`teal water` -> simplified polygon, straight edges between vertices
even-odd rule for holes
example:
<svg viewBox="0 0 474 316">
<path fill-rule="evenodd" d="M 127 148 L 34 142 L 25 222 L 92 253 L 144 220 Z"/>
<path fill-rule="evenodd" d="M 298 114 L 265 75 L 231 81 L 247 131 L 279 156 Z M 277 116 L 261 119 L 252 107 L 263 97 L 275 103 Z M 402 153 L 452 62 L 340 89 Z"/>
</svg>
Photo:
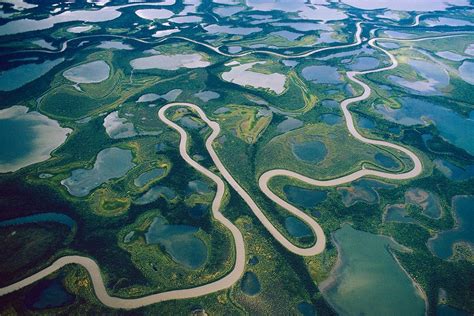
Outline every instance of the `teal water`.
<svg viewBox="0 0 474 316">
<path fill-rule="evenodd" d="M 197 218 L 195 219 L 202 218 L 209 210 L 209 208 L 207 204 L 196 204 L 196 205 L 189 209 L 189 213 L 192 218 Z"/>
<path fill-rule="evenodd" d="M 173 200 L 176 196 L 176 195 L 175 191 L 168 187 L 159 185 L 156 185 L 151 188 L 141 196 L 134 201 L 134 204 L 141 205 L 145 205 L 153 202 L 157 200 L 161 197 L 163 197 L 168 200 Z"/>
<path fill-rule="evenodd" d="M 307 208 L 311 208 L 316 206 L 320 203 L 326 200 L 327 196 L 327 192 L 325 191 L 314 189 L 309 189 L 301 188 L 296 186 L 288 185 L 283 186 L 283 192 L 284 192 L 289 202 L 296 205 Z"/>
<path fill-rule="evenodd" d="M 400 166 L 398 162 L 390 156 L 381 153 L 377 153 L 375 156 L 375 158 L 376 162 L 382 166 L 382 167 L 390 169 L 396 168 Z"/>
<path fill-rule="evenodd" d="M 316 315 L 316 311 L 315 307 L 311 304 L 306 302 L 302 302 L 297 305 L 297 309 L 299 313 L 303 316 L 314 316 Z"/>
<path fill-rule="evenodd" d="M 330 113 L 326 114 L 321 115 L 321 120 L 325 123 L 329 125 L 333 125 L 340 124 L 342 121 L 342 117 L 338 115 Z"/>
<path fill-rule="evenodd" d="M 369 204 L 373 204 L 379 201 L 379 197 L 377 191 L 379 189 L 389 189 L 394 187 L 394 185 L 381 182 L 376 180 L 366 179 L 362 179 L 356 181 L 352 183 L 352 186 L 348 187 L 342 187 L 338 188 L 338 192 L 339 192 L 342 198 L 343 203 L 347 207 L 351 206 L 358 202 L 365 202 Z"/>
<path fill-rule="evenodd" d="M 250 271 L 247 271 L 243 276 L 241 282 L 241 291 L 250 296 L 254 296 L 258 294 L 261 290 L 261 286 L 257 276 L 256 275 L 256 274 Z"/>
<path fill-rule="evenodd" d="M 459 67 L 459 74 L 462 79 L 466 82 L 472 85 L 474 85 L 474 62 L 466 61 Z"/>
<path fill-rule="evenodd" d="M 319 141 L 307 141 L 309 142 L 296 143 L 292 143 L 292 150 L 295 157 L 305 162 L 313 163 L 317 163 L 321 161 L 326 157 L 327 153 L 327 149 L 324 143 Z"/>
<path fill-rule="evenodd" d="M 61 181 L 61 184 L 65 186 L 70 194 L 77 197 L 82 197 L 86 196 L 94 189 L 111 179 L 123 177 L 127 172 L 136 165 L 132 162 L 133 156 L 130 150 L 121 149 L 116 147 L 113 147 L 102 150 L 97 156 L 93 169 L 79 169 L 73 170 L 70 177 Z"/>
<path fill-rule="evenodd" d="M 64 58 L 61 58 L 53 60 L 47 60 L 41 63 L 37 64 L 36 63 L 26 64 L 7 70 L 0 72 L 0 91 L 12 91 L 21 87 L 39 78 L 64 61 Z"/>
<path fill-rule="evenodd" d="M 207 194 L 212 192 L 212 191 L 209 187 L 209 186 L 206 182 L 199 180 L 194 180 L 189 182 L 188 183 L 188 187 L 190 190 L 192 192 L 200 194 Z"/>
<path fill-rule="evenodd" d="M 0 151 L 0 173 L 15 171 L 32 164 L 44 161 L 50 158 L 51 152 L 61 145 L 66 139 L 68 134 L 71 130 L 66 128 L 62 128 L 57 122 L 37 112 L 28 112 L 28 108 L 23 106 L 14 106 L 0 111 L 0 145 L 4 150 Z"/>
<path fill-rule="evenodd" d="M 441 305 L 438 305 L 436 308 L 436 312 L 437 316 L 471 316 L 473 315 L 469 313 L 452 307 L 448 305 L 443 305 L 445 304 Z"/>
<path fill-rule="evenodd" d="M 312 236 L 312 232 L 311 230 L 304 222 L 297 218 L 292 216 L 290 216 L 285 219 L 285 227 L 291 236 L 298 238 Z"/>
<path fill-rule="evenodd" d="M 336 84 L 341 83 L 341 76 L 335 67 L 329 66 L 309 66 L 303 69 L 302 72 L 303 77 L 307 80 L 322 84 Z"/>
<path fill-rule="evenodd" d="M 388 109 L 383 106 L 376 106 L 377 112 L 384 116 L 384 118 L 392 122 L 407 126 L 418 125 L 426 125 L 425 119 L 427 119 L 433 122 L 440 133 L 440 135 L 450 143 L 460 148 L 465 150 L 472 155 L 474 155 L 474 133 L 470 132 L 474 129 L 474 120 L 466 118 L 447 108 L 437 104 L 422 100 L 413 98 L 406 97 L 401 99 L 402 107 L 396 110 Z"/>
<path fill-rule="evenodd" d="M 175 261 L 191 269 L 197 269 L 204 265 L 207 259 L 207 248 L 204 242 L 194 235 L 200 230 L 196 227 L 185 225 L 170 225 L 162 218 L 156 216 L 145 235 L 145 237 L 147 244 L 159 244 L 164 247 L 166 251 L 173 259 Z"/>
<path fill-rule="evenodd" d="M 25 301 L 25 305 L 29 308 L 35 310 L 41 310 L 46 309 L 55 308 L 68 305 L 74 302 L 75 296 L 66 291 L 66 290 L 59 279 L 54 279 L 52 280 L 42 280 L 37 284 L 27 293 Z"/>
<path fill-rule="evenodd" d="M 349 65 L 350 70 L 363 71 L 377 68 L 378 67 L 380 63 L 378 59 L 373 57 L 358 57 L 353 63 Z"/>
<path fill-rule="evenodd" d="M 164 174 L 166 169 L 162 168 L 155 168 L 153 169 L 145 172 L 138 176 L 134 181 L 134 185 L 138 187 L 142 187 L 147 184 L 152 180 L 156 178 L 160 177 Z"/>
<path fill-rule="evenodd" d="M 358 126 L 361 128 L 372 130 L 373 129 L 376 127 L 376 124 L 374 120 L 362 116 L 358 118 Z"/>
<path fill-rule="evenodd" d="M 389 249 L 402 250 L 402 247 L 387 237 L 372 234 L 356 230 L 347 224 L 334 233 L 334 239 L 338 247 L 340 263 L 332 272 L 328 280 L 324 282 L 320 288 L 325 297 L 336 312 L 342 315 L 365 315 L 369 316 L 392 315 L 424 315 L 425 309 L 425 303 L 410 279 L 393 257 Z"/>
<path fill-rule="evenodd" d="M 451 257 L 453 253 L 453 247 L 455 243 L 462 242 L 467 242 L 474 251 L 474 196 L 457 196 L 453 198 L 453 214 L 456 220 L 456 225 L 453 229 L 441 232 L 435 237 L 428 241 L 428 245 L 434 254 L 442 259 L 447 259 Z"/>
<path fill-rule="evenodd" d="M 303 122 L 297 119 L 291 117 L 287 117 L 286 119 L 277 125 L 277 132 L 280 133 L 284 133 L 298 128 L 302 126 L 303 126 Z"/>
<path fill-rule="evenodd" d="M 54 213 L 43 213 L 35 214 L 17 218 L 0 221 L 0 227 L 3 227 L 19 225 L 33 223 L 50 222 L 54 222 L 65 225 L 71 228 L 75 225 L 75 221 L 67 215 L 59 213 Z"/>
<path fill-rule="evenodd" d="M 423 214 L 431 218 L 435 219 L 441 217 L 441 205 L 438 197 L 434 193 L 426 191 L 422 189 L 416 188 L 410 188 L 405 194 L 405 202 L 417 205 L 422 208 Z"/>
<path fill-rule="evenodd" d="M 442 172 L 445 176 L 452 180 L 461 181 L 469 179 L 474 177 L 474 165 L 469 165 L 462 168 L 446 160 L 436 159 L 434 161 L 436 168 Z"/>
<path fill-rule="evenodd" d="M 417 221 L 408 215 L 408 213 L 405 208 L 404 206 L 396 205 L 391 205 L 387 207 L 386 213 L 383 221 L 390 222 L 409 223 L 413 223 L 413 224 L 417 223 Z"/>
</svg>

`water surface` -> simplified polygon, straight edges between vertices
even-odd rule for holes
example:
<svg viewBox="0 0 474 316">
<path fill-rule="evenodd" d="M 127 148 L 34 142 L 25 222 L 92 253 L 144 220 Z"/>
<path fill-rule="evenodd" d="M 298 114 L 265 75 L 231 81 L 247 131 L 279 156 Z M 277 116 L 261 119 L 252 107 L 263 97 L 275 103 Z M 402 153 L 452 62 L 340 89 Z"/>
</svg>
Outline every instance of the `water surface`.
<svg viewBox="0 0 474 316">
<path fill-rule="evenodd" d="M 101 60 L 91 62 L 87 63 L 68 69 L 62 74 L 65 78 L 76 83 L 98 83 L 103 81 L 109 78 L 110 71 L 110 67 L 105 61 Z"/>
<path fill-rule="evenodd" d="M 132 161 L 133 157 L 131 151 L 115 147 L 107 148 L 99 152 L 92 169 L 79 169 L 73 170 L 71 176 L 61 181 L 61 184 L 65 186 L 70 194 L 77 197 L 83 197 L 88 195 L 93 190 L 109 180 L 122 177 L 131 169 L 136 165 Z"/>
<path fill-rule="evenodd" d="M 309 141 L 298 143 L 292 143 L 292 152 L 296 158 L 305 162 L 312 163 L 317 163 L 325 159 L 327 155 L 327 149 L 324 143 L 320 141 L 314 140 L 316 141 Z"/>
<path fill-rule="evenodd" d="M 0 111 L 0 145 L 3 149 L 0 153 L 0 173 L 12 172 L 33 164 L 44 161 L 50 158 L 51 153 L 58 147 L 63 144 L 71 130 L 67 128 L 63 128 L 55 121 L 37 112 L 28 112 L 28 108 L 23 106 L 14 106 Z"/>
<path fill-rule="evenodd" d="M 342 315 L 372 315 L 376 316 L 383 315 L 424 315 L 425 309 L 425 303 L 411 280 L 393 257 L 389 249 L 404 250 L 402 246 L 387 237 L 356 230 L 346 224 L 334 233 L 334 240 L 338 246 L 339 262 L 328 279 L 320 287 L 321 291 L 337 312 Z"/>
<path fill-rule="evenodd" d="M 22 87 L 27 84 L 41 77 L 58 65 L 64 61 L 64 58 L 60 58 L 53 60 L 47 60 L 41 63 L 32 63 L 21 65 L 15 68 L 10 69 L 0 72 L 0 91 L 12 91 Z"/>
<path fill-rule="evenodd" d="M 456 225 L 453 229 L 441 232 L 433 238 L 428 241 L 428 245 L 434 254 L 442 259 L 449 259 L 453 254 L 453 247 L 456 243 L 463 242 L 468 244 L 473 252 L 474 250 L 474 196 L 457 196 L 453 198 L 453 214 L 456 221 Z"/>
<path fill-rule="evenodd" d="M 178 263 L 190 269 L 197 269 L 203 266 L 207 259 L 208 252 L 205 243 L 195 235 L 199 230 L 199 228 L 187 225 L 174 225 L 168 224 L 162 217 L 156 217 L 151 224 L 145 234 L 146 244 L 158 244 L 165 248 L 166 252 Z"/>
</svg>

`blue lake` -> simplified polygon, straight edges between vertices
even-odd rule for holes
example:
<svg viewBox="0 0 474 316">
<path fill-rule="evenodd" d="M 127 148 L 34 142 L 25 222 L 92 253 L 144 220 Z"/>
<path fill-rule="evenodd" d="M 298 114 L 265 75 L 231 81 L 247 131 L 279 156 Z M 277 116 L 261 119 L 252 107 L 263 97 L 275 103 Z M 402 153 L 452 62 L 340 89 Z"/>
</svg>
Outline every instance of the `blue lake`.
<svg viewBox="0 0 474 316">
<path fill-rule="evenodd" d="M 173 225 L 167 224 L 165 220 L 160 217 L 156 217 L 151 224 L 148 230 L 145 234 L 145 239 L 148 244 L 158 244 L 162 245 L 172 258 L 177 262 L 191 269 L 196 269 L 204 265 L 207 259 L 207 247 L 203 241 L 194 235 L 199 231 L 199 228 L 187 225 Z"/>
<path fill-rule="evenodd" d="M 407 126 L 420 125 L 427 125 L 426 120 L 433 122 L 443 138 L 452 144 L 460 148 L 465 150 L 472 155 L 474 155 L 474 133 L 471 132 L 474 130 L 474 120 L 469 119 L 447 108 L 437 104 L 418 99 L 406 97 L 401 99 L 402 108 L 398 109 L 387 109 L 382 105 L 376 106 L 376 111 L 382 115 L 386 119 L 392 122 Z"/>
<path fill-rule="evenodd" d="M 464 242 L 470 245 L 471 249 L 474 250 L 474 196 L 458 196 L 453 198 L 453 211 L 456 221 L 456 225 L 453 229 L 441 232 L 435 237 L 429 240 L 428 245 L 434 254 L 442 259 L 447 259 L 451 257 L 453 253 L 453 247 L 455 243 Z"/>
</svg>

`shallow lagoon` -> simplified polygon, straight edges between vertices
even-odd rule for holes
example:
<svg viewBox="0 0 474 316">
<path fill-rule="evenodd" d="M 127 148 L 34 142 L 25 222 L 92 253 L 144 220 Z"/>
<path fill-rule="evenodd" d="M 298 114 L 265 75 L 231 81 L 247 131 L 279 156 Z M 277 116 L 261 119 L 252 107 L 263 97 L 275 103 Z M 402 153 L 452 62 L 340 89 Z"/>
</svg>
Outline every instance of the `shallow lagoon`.
<svg viewBox="0 0 474 316">
<path fill-rule="evenodd" d="M 35 310 L 40 310 L 54 308 L 68 305 L 74 302 L 75 296 L 67 292 L 60 280 L 56 278 L 52 280 L 42 280 L 31 289 L 26 296 L 25 305 L 29 308 Z"/>
<path fill-rule="evenodd" d="M 14 106 L 0 111 L 0 146 L 5 149 L 0 152 L 0 173 L 12 172 L 35 163 L 44 161 L 50 158 L 51 152 L 64 143 L 71 130 L 66 128 L 62 128 L 57 122 L 37 112 L 27 112 L 29 108 L 22 106 Z"/>
<path fill-rule="evenodd" d="M 303 122 L 297 119 L 291 117 L 287 117 L 284 121 L 280 122 L 277 126 L 277 132 L 280 133 L 284 133 L 298 128 L 302 126 L 303 126 Z"/>
<path fill-rule="evenodd" d="M 361 179 L 352 183 L 351 187 L 340 187 L 337 189 L 341 196 L 343 202 L 346 207 L 352 206 L 358 202 L 365 202 L 369 204 L 373 204 L 379 201 L 378 189 L 387 189 L 394 188 L 394 185 L 370 179 Z"/>
<path fill-rule="evenodd" d="M 176 193 L 171 188 L 165 187 L 167 186 L 156 185 L 151 188 L 141 196 L 134 201 L 134 204 L 141 205 L 145 205 L 153 202 L 157 200 L 161 197 L 163 197 L 167 199 L 168 200 L 172 200 L 176 197 Z"/>
<path fill-rule="evenodd" d="M 261 290 L 261 286 L 257 276 L 256 275 L 256 274 L 250 271 L 247 271 L 243 276 L 241 282 L 241 291 L 250 296 L 254 296 L 258 294 Z"/>
<path fill-rule="evenodd" d="M 94 27 L 91 25 L 84 25 L 82 26 L 71 27 L 66 30 L 71 33 L 77 34 L 81 33 L 86 32 L 92 29 Z"/>
<path fill-rule="evenodd" d="M 166 170 L 165 168 L 154 168 L 139 175 L 134 181 L 134 185 L 138 187 L 142 187 L 149 183 L 150 181 L 159 177 L 163 176 Z"/>
<path fill-rule="evenodd" d="M 437 64 L 430 62 L 422 60 L 418 60 L 410 59 L 407 63 L 421 76 L 426 79 L 422 81 L 411 81 L 404 78 L 392 75 L 388 76 L 389 80 L 405 88 L 426 94 L 438 94 L 440 93 L 439 89 L 449 86 L 450 79 L 449 75 L 446 70 L 442 68 Z"/>
<path fill-rule="evenodd" d="M 452 180 L 461 181 L 469 179 L 474 177 L 474 165 L 469 165 L 463 168 L 453 164 L 446 160 L 436 159 L 434 161 L 436 168 L 442 172 L 445 176 Z"/>
<path fill-rule="evenodd" d="M 191 53 L 187 54 L 161 55 L 160 54 L 151 56 L 134 59 L 129 64 L 136 70 L 158 69 L 165 70 L 177 70 L 180 68 L 186 68 L 190 69 L 195 68 L 203 68 L 209 66 L 210 62 L 206 60 L 204 56 L 198 53 Z"/>
<path fill-rule="evenodd" d="M 166 9 L 141 9 L 141 10 L 134 11 L 136 15 L 143 19 L 150 20 L 163 19 L 167 19 L 173 16 L 174 14 L 173 12 Z"/>
<path fill-rule="evenodd" d="M 188 183 L 188 187 L 192 192 L 200 194 L 207 194 L 212 192 L 212 190 L 211 190 L 206 182 L 199 180 L 194 180 L 189 182 Z"/>
<path fill-rule="evenodd" d="M 398 167 L 399 167 L 399 163 L 390 156 L 381 153 L 377 153 L 374 158 L 375 158 L 376 162 L 385 168 L 392 169 Z"/>
<path fill-rule="evenodd" d="M 308 66 L 303 69 L 302 72 L 303 77 L 307 80 L 312 81 L 316 83 L 329 84 L 336 84 L 341 83 L 341 76 L 335 67 L 329 66 Z"/>
<path fill-rule="evenodd" d="M 299 143 L 292 143 L 292 150 L 293 154 L 296 158 L 305 162 L 312 163 L 317 163 L 325 159 L 327 155 L 327 149 L 324 143 L 320 141 L 314 140 L 316 141 L 310 141 Z"/>
<path fill-rule="evenodd" d="M 162 95 L 154 94 L 156 93 L 151 93 L 145 94 L 139 97 L 139 99 L 135 102 L 139 103 L 142 103 L 153 102 L 157 100 L 161 99 L 165 100 L 169 102 L 174 101 L 178 98 L 182 91 L 181 89 L 173 89 Z"/>
<path fill-rule="evenodd" d="M 41 63 L 37 64 L 36 63 L 26 64 L 10 69 L 0 72 L 0 91 L 12 91 L 21 87 L 39 78 L 64 61 L 64 58 L 60 58 L 53 60 L 47 60 Z"/>
<path fill-rule="evenodd" d="M 62 74 L 65 78 L 76 83 L 98 83 L 103 81 L 109 78 L 110 71 L 110 67 L 105 61 L 101 60 L 91 62 L 87 63 L 68 69 Z"/>
<path fill-rule="evenodd" d="M 456 227 L 450 230 L 441 232 L 433 238 L 428 241 L 428 245 L 429 247 L 435 255 L 443 259 L 447 259 L 451 257 L 453 253 L 453 245 L 460 242 L 465 242 L 469 244 L 472 250 L 474 251 L 474 196 L 470 196 L 457 196 L 453 198 L 453 213 L 456 220 Z"/>
<path fill-rule="evenodd" d="M 474 121 L 461 116 L 455 112 L 438 104 L 432 103 L 418 99 L 406 97 L 401 99 L 402 107 L 399 109 L 389 109 L 381 105 L 376 106 L 376 111 L 384 116 L 384 118 L 392 122 L 407 126 L 418 125 L 426 125 L 425 119 L 428 119 L 434 123 L 439 131 L 442 137 L 452 144 L 460 148 L 465 150 L 472 155 L 474 154 L 474 133 L 470 132 L 474 129 Z"/>
<path fill-rule="evenodd" d="M 199 231 L 199 228 L 187 225 L 170 225 L 162 218 L 156 217 L 153 221 L 145 234 L 145 237 L 147 244 L 159 244 L 164 247 L 166 251 L 173 259 L 175 261 L 191 269 L 196 269 L 201 267 L 207 260 L 207 247 L 203 241 L 194 235 Z"/>
<path fill-rule="evenodd" d="M 396 204 L 397 205 L 391 205 L 387 206 L 386 211 L 384 215 L 384 221 L 387 222 L 411 223 L 417 223 L 417 221 L 411 217 L 409 215 L 404 205 L 400 205 Z"/>
<path fill-rule="evenodd" d="M 118 115 L 118 111 L 114 111 L 107 115 L 104 119 L 103 125 L 109 137 L 113 139 L 118 139 L 132 137 L 138 135 L 132 122 L 128 122 L 126 118 L 120 118 Z"/>
<path fill-rule="evenodd" d="M 201 91 L 195 94 L 194 95 L 202 101 L 205 102 L 216 99 L 220 97 L 219 93 L 212 91 Z"/>
<path fill-rule="evenodd" d="M 316 207 L 320 203 L 326 200 L 327 196 L 327 192 L 325 191 L 314 189 L 307 189 L 291 185 L 285 185 L 283 188 L 283 192 L 284 192 L 289 202 L 302 207 L 307 208 L 311 208 Z"/>
<path fill-rule="evenodd" d="M 293 216 L 290 216 L 285 219 L 285 227 L 289 234 L 293 237 L 298 238 L 312 236 L 312 232 L 311 230 L 304 222 L 297 218 Z"/>
<path fill-rule="evenodd" d="M 349 65 L 350 70 L 363 71 L 377 68 L 380 64 L 379 60 L 373 57 L 358 57 L 355 61 Z"/>
<path fill-rule="evenodd" d="M 339 256 L 339 263 L 331 273 L 330 277 L 320 287 L 323 294 L 339 314 L 350 315 L 393 315 L 395 310 L 397 315 L 424 315 L 425 309 L 425 303 L 410 279 L 390 253 L 388 247 L 401 251 L 406 250 L 388 237 L 372 234 L 356 230 L 346 224 L 334 233 L 334 240 L 338 246 Z"/>
<path fill-rule="evenodd" d="M 70 177 L 61 181 L 61 184 L 65 186 L 71 195 L 78 197 L 82 197 L 86 196 L 94 189 L 111 179 L 122 177 L 131 169 L 136 165 L 132 161 L 133 158 L 131 150 L 122 149 L 115 147 L 102 150 L 97 156 L 96 160 L 92 169 L 79 169 L 73 170 Z"/>
<path fill-rule="evenodd" d="M 330 113 L 325 114 L 321 115 L 321 120 L 325 123 L 329 125 L 333 125 L 340 124 L 342 121 L 342 117 L 338 115 Z"/>
<path fill-rule="evenodd" d="M 388 9 L 398 11 L 441 11 L 446 9 L 450 7 L 451 5 L 455 6 L 459 5 L 460 6 L 470 5 L 467 0 L 450 0 L 444 1 L 422 0 L 413 1 L 411 0 L 385 1 L 361 0 L 342 0 L 342 2 L 360 9 L 368 10 L 383 9 Z"/>
<path fill-rule="evenodd" d="M 213 24 L 211 25 L 205 26 L 204 28 L 208 33 L 213 34 L 217 34 L 221 33 L 233 35 L 248 35 L 253 33 L 260 32 L 262 29 L 258 27 L 234 27 L 222 25 Z"/>
<path fill-rule="evenodd" d="M 282 94 L 285 88 L 286 76 L 282 74 L 278 73 L 266 74 L 258 72 L 251 71 L 252 66 L 259 64 L 263 64 L 266 62 L 255 62 L 243 64 L 240 64 L 236 62 L 226 64 L 226 66 L 231 66 L 231 69 L 229 71 L 222 73 L 222 79 L 226 81 L 231 82 L 243 86 L 250 86 L 255 88 L 259 88 L 268 89 L 272 91 L 277 94 Z"/>
<path fill-rule="evenodd" d="M 441 205 L 439 200 L 437 196 L 430 192 L 417 188 L 413 188 L 408 190 L 405 194 L 405 201 L 408 205 L 409 203 L 417 205 L 422 208 L 423 214 L 431 218 L 438 219 L 441 215 Z"/>
<path fill-rule="evenodd" d="M 459 68 L 459 74 L 462 79 L 466 82 L 472 85 L 474 85 L 474 62 L 469 61 L 465 61 Z"/>
</svg>

